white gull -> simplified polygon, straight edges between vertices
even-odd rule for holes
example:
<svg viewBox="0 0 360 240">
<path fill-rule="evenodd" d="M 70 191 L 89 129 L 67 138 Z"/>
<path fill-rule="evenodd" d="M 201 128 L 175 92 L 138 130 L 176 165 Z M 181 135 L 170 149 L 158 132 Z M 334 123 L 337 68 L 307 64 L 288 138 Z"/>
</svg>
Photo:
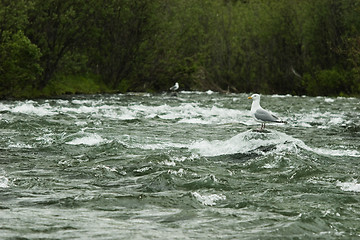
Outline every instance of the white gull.
<svg viewBox="0 0 360 240">
<path fill-rule="evenodd" d="M 260 106 L 260 95 L 258 94 L 254 94 L 251 96 L 247 98 L 253 100 L 251 107 L 251 111 L 250 111 L 253 118 L 257 121 L 262 123 L 261 126 L 260 130 L 263 130 L 265 127 L 265 123 L 271 122 L 280 123 L 286 123 L 286 122 L 281 120 L 277 117 L 268 111 L 264 109 Z"/>
<path fill-rule="evenodd" d="M 175 85 L 170 88 L 171 91 L 176 91 L 179 87 L 178 81 L 177 83 L 176 81 Z"/>
</svg>

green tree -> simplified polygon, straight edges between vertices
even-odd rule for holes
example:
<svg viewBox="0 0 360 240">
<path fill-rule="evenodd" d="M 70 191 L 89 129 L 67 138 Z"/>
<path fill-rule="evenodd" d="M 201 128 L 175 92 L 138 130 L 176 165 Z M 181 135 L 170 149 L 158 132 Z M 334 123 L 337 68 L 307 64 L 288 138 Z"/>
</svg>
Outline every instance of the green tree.
<svg viewBox="0 0 360 240">
<path fill-rule="evenodd" d="M 0 97 L 7 97 L 22 96 L 28 94 L 27 91 L 32 91 L 36 86 L 42 70 L 39 64 L 39 60 L 41 55 L 39 48 L 30 41 L 24 33 L 23 30 L 27 23 L 27 12 L 32 6 L 32 2 L 25 0 L 14 1 L 8 0 L 4 0 L 0 2 Z"/>
<path fill-rule="evenodd" d="M 50 92 L 57 82 L 65 85 L 70 82 L 75 86 L 89 85 L 91 81 L 84 82 L 84 76 L 91 76 L 93 80 L 100 79 L 115 91 L 166 91 L 175 81 L 179 82 L 182 89 L 210 89 L 221 91 L 283 93 L 320 95 L 352 94 L 360 93 L 359 41 L 360 31 L 360 0 L 174 0 L 170 1 L 156 0 L 73 0 L 1 0 L 0 5 L 0 87 L 2 96 L 20 95 L 21 89 L 38 88 Z M 76 89 L 64 87 L 72 92 L 77 92 Z M 69 76 L 73 76 L 72 81 L 66 81 Z M 80 89 L 100 89 L 95 87 Z"/>
<path fill-rule="evenodd" d="M 142 43 L 146 38 L 148 30 L 147 25 L 149 17 L 149 10 L 152 0 L 141 0 L 137 1 L 127 0 L 107 0 L 98 2 L 98 6 L 96 10 L 95 21 L 96 34 L 92 40 L 91 46 L 88 52 L 89 56 L 90 65 L 97 73 L 101 74 L 105 82 L 110 86 L 115 89 L 122 85 L 125 91 L 128 88 L 126 82 L 130 76 L 135 71 L 134 64 L 139 53 L 139 49 Z"/>
<path fill-rule="evenodd" d="M 96 10 L 96 1 L 92 1 L 80 0 L 76 1 L 66 0 L 34 0 L 34 7 L 29 13 L 29 24 L 26 33 L 29 38 L 40 48 L 42 53 L 41 64 L 44 70 L 43 74 L 41 78 L 39 87 L 42 88 L 46 86 L 49 80 L 53 78 L 55 73 L 64 73 L 71 71 L 72 64 L 61 64 L 66 55 L 68 59 L 74 59 L 71 57 L 82 53 L 81 49 L 86 47 L 93 34 L 92 27 Z M 59 69 L 60 64 L 62 69 Z M 71 68 L 66 69 L 65 67 Z"/>
<path fill-rule="evenodd" d="M 353 80 L 356 75 L 348 74 L 356 68 L 356 45 L 353 39 L 356 39 L 360 32 L 359 15 L 359 7 L 360 1 L 356 0 L 341 0 L 337 1 L 333 0 L 325 0 L 323 1 L 304 1 L 301 6 L 302 40 L 302 46 L 304 70 L 307 74 L 307 78 L 305 78 L 303 83 L 310 95 L 336 95 L 342 93 L 348 94 L 356 88 L 351 87 L 355 84 Z"/>
<path fill-rule="evenodd" d="M 2 32 L 0 48 L 0 97 L 11 97 L 13 96 L 18 97 L 32 95 L 24 91 L 32 91 L 36 88 L 42 69 L 40 66 L 39 62 L 41 54 L 39 48 L 31 42 L 20 29 L 17 33 L 11 33 L 6 31 Z"/>
</svg>

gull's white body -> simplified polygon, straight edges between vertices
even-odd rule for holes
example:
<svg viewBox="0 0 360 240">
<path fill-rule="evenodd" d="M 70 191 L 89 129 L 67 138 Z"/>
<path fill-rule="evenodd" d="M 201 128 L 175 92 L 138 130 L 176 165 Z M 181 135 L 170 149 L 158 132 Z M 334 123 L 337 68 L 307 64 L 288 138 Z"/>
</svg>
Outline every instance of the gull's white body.
<svg viewBox="0 0 360 240">
<path fill-rule="evenodd" d="M 262 123 L 260 130 L 264 129 L 265 127 L 265 123 L 269 122 L 284 123 L 286 122 L 282 121 L 277 117 L 268 111 L 264 109 L 260 106 L 260 95 L 258 94 L 254 94 L 251 96 L 247 98 L 253 100 L 251 107 L 251 111 L 250 112 L 252 117 L 257 121 Z"/>
<path fill-rule="evenodd" d="M 176 81 L 175 85 L 170 88 L 171 91 L 176 91 L 179 87 L 178 81 L 177 83 Z"/>
</svg>

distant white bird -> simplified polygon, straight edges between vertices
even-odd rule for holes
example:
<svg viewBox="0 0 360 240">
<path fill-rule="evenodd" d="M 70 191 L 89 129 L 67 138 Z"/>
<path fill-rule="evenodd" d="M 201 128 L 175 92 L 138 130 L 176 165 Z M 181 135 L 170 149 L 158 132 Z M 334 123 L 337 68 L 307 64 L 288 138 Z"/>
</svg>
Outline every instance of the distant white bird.
<svg viewBox="0 0 360 240">
<path fill-rule="evenodd" d="M 179 86 L 178 82 L 176 82 L 175 85 L 170 88 L 171 91 L 175 91 L 178 90 Z"/>
<path fill-rule="evenodd" d="M 253 100 L 251 107 L 251 114 L 253 118 L 257 121 L 262 123 L 261 126 L 260 130 L 263 130 L 265 127 L 265 123 L 269 122 L 282 123 L 287 123 L 284 121 L 282 121 L 277 117 L 271 113 L 266 110 L 263 109 L 260 105 L 260 95 L 258 94 L 254 94 L 251 96 L 247 98 Z"/>
</svg>

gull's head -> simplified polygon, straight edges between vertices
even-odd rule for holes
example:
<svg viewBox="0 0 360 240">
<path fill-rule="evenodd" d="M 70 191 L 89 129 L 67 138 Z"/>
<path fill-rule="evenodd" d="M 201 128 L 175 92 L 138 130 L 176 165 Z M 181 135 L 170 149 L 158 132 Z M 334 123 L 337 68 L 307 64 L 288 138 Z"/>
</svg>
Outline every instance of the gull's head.
<svg viewBox="0 0 360 240">
<path fill-rule="evenodd" d="M 258 94 L 254 94 L 250 96 L 249 95 L 248 99 L 253 99 L 253 101 L 260 100 L 260 95 Z"/>
</svg>

